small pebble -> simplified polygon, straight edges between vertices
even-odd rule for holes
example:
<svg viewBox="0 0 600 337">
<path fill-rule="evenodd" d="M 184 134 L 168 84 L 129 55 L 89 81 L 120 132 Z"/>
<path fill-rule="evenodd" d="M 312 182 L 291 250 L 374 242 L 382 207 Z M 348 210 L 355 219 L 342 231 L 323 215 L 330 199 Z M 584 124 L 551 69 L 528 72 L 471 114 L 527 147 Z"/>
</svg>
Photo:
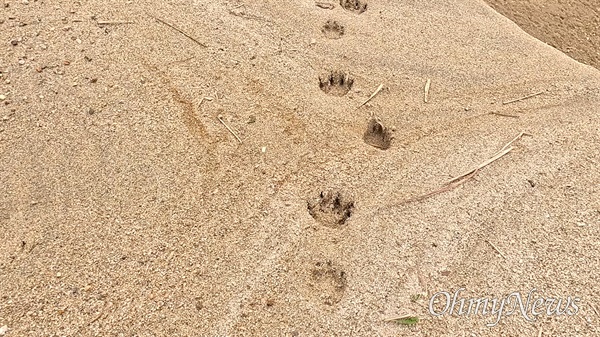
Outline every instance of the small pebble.
<svg viewBox="0 0 600 337">
<path fill-rule="evenodd" d="M 0 327 L 0 336 L 2 336 L 6 334 L 6 331 L 7 333 L 9 329 L 8 328 L 5 324 L 4 326 Z"/>
<path fill-rule="evenodd" d="M 21 65 L 24 65 L 25 64 L 25 60 L 23 59 L 21 59 L 17 62 Z"/>
<path fill-rule="evenodd" d="M 18 45 L 19 41 L 15 39 L 10 41 L 11 45 L 16 46 Z"/>
<path fill-rule="evenodd" d="M 4 95 L 0 95 L 0 101 L 2 101 L 6 99 L 6 96 Z"/>
</svg>

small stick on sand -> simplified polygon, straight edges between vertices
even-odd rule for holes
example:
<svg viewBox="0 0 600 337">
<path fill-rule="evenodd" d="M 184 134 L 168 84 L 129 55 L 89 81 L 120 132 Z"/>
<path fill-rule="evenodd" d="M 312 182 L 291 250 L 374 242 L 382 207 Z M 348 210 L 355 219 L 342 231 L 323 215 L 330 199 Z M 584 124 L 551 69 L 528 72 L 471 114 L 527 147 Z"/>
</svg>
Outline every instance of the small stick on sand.
<svg viewBox="0 0 600 337">
<path fill-rule="evenodd" d="M 358 109 L 366 104 L 372 100 L 383 88 L 383 84 L 380 84 L 379 86 L 371 96 L 361 104 L 356 108 Z"/>
<path fill-rule="evenodd" d="M 520 133 L 503 147 L 498 153 L 503 151 L 510 147 L 513 143 L 520 139 L 524 136 L 531 136 L 531 134 L 524 132 L 520 132 Z"/>
<path fill-rule="evenodd" d="M 330 10 L 335 8 L 335 5 L 331 3 L 326 2 L 316 1 L 315 4 L 317 6 L 324 9 L 330 9 Z"/>
<path fill-rule="evenodd" d="M 545 91 L 546 90 L 542 91 L 532 94 L 519 98 L 512 100 L 503 102 L 504 105 L 508 104 L 522 101 L 530 98 L 535 97 L 544 93 Z"/>
<path fill-rule="evenodd" d="M 491 242 L 489 240 L 485 240 L 500 256 L 506 260 L 507 260 L 506 256 Z"/>
<path fill-rule="evenodd" d="M 424 102 L 427 103 L 428 103 L 429 96 L 429 92 L 431 84 L 431 79 L 427 79 L 425 86 L 424 93 Z"/>
<path fill-rule="evenodd" d="M 531 135 L 522 131 L 514 138 L 509 142 L 499 151 L 491 158 L 474 169 L 471 170 L 450 180 L 447 184 L 449 184 L 455 181 L 459 180 L 477 170 L 479 170 L 488 165 L 499 159 L 510 152 L 513 148 L 511 146 L 514 142 L 526 135 Z"/>
<path fill-rule="evenodd" d="M 541 326 L 538 333 L 538 336 L 536 337 L 541 337 L 542 335 L 543 329 Z"/>
<path fill-rule="evenodd" d="M 452 179 L 447 182 L 447 184 L 450 184 L 456 181 L 460 180 L 469 175 L 489 165 L 502 157 L 512 151 L 512 147 L 507 149 L 502 150 L 491 158 L 479 165 L 475 168 Z"/>
<path fill-rule="evenodd" d="M 496 115 L 504 117 L 516 118 L 520 118 L 520 116 L 515 115 L 505 114 L 497 112 L 490 112 L 490 114 L 495 115 Z"/>
<path fill-rule="evenodd" d="M 116 25 L 129 24 L 133 24 L 136 22 L 128 21 L 98 21 L 97 24 L 100 25 Z"/>
<path fill-rule="evenodd" d="M 596 315 L 600 317 L 600 315 L 594 306 L 590 303 L 589 306 L 590 304 L 590 306 L 596 314 Z"/>
<path fill-rule="evenodd" d="M 467 176 L 463 177 L 463 179 L 455 182 L 449 183 L 438 189 L 423 195 L 412 198 L 404 201 L 399 204 L 402 205 L 410 203 L 424 200 L 432 196 L 446 192 L 454 189 L 466 182 L 476 175 L 479 171 L 475 171 Z"/>
<path fill-rule="evenodd" d="M 211 101 L 214 99 L 211 97 L 205 96 L 203 97 L 202 97 L 198 105 L 198 107 L 203 106 L 201 105 L 205 102 L 203 101 Z"/>
<path fill-rule="evenodd" d="M 163 20 L 159 18 L 155 17 L 153 17 L 154 19 L 163 24 L 182 34 L 183 35 L 194 42 L 203 47 L 208 47 L 206 44 L 201 42 L 194 38 L 193 37 L 182 30 Z"/>
<path fill-rule="evenodd" d="M 239 142 L 239 143 L 243 143 L 239 136 L 233 131 L 233 129 L 228 126 L 223 120 L 221 115 L 220 114 L 217 118 L 227 129 Z"/>
<path fill-rule="evenodd" d="M 452 190 L 468 181 L 473 177 L 483 168 L 489 165 L 497 160 L 501 158 L 513 150 L 510 146 L 516 141 L 525 135 L 530 135 L 524 132 L 522 132 L 514 138 L 508 143 L 498 152 L 491 158 L 479 165 L 475 168 L 452 179 L 445 183 L 442 187 L 438 189 L 423 195 L 409 199 L 399 203 L 401 205 L 423 200 L 435 195 L 443 193 Z"/>
</svg>

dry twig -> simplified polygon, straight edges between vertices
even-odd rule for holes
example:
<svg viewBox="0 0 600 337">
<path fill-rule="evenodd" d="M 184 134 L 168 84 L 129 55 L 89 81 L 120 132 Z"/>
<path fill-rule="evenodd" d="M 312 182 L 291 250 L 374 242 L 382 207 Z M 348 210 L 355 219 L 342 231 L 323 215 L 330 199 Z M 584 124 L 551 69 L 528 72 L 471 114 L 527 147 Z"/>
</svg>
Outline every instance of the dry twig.
<svg viewBox="0 0 600 337">
<path fill-rule="evenodd" d="M 136 22 L 130 21 L 98 21 L 97 24 L 100 25 L 116 25 L 129 24 L 133 24 Z"/>
<path fill-rule="evenodd" d="M 501 116 L 504 117 L 516 118 L 520 118 L 519 116 L 515 115 L 505 114 L 497 112 L 490 112 L 490 114 L 495 115 Z"/>
<path fill-rule="evenodd" d="M 472 174 L 499 159 L 505 155 L 512 151 L 512 148 L 508 148 L 502 150 L 496 154 L 491 158 L 479 165 L 475 168 L 452 179 L 446 184 L 448 184 L 461 180 L 467 176 Z"/>
<path fill-rule="evenodd" d="M 155 17 L 153 17 L 154 19 L 163 24 L 180 33 L 197 44 L 203 47 L 208 47 L 206 44 L 199 41 L 187 33 L 171 24 L 159 18 Z"/>
<path fill-rule="evenodd" d="M 446 192 L 454 189 L 461 185 L 472 178 L 479 171 L 474 171 L 471 175 L 465 176 L 462 180 L 455 182 L 449 183 L 438 189 L 423 195 L 409 199 L 405 201 L 400 203 L 401 205 L 410 203 L 424 200 L 432 196 Z"/>
<path fill-rule="evenodd" d="M 443 193 L 452 190 L 468 181 L 473 177 L 483 168 L 489 165 L 507 154 L 512 151 L 513 147 L 510 147 L 513 143 L 525 135 L 530 135 L 524 132 L 522 132 L 514 138 L 503 147 L 502 149 L 489 159 L 484 162 L 473 169 L 454 178 L 445 183 L 442 187 L 438 189 L 423 195 L 409 199 L 400 203 L 400 205 L 423 200 L 435 195 Z"/>
<path fill-rule="evenodd" d="M 518 135 L 505 145 L 495 154 L 488 160 L 481 164 L 477 167 L 450 180 L 448 184 L 461 179 L 466 176 L 469 175 L 475 171 L 479 170 L 499 159 L 510 152 L 512 149 L 511 145 L 516 141 L 526 135 L 531 135 L 522 131 Z"/>
<path fill-rule="evenodd" d="M 524 132 L 520 132 L 520 133 L 503 147 L 499 152 L 501 152 L 505 150 L 510 147 L 513 143 L 520 139 L 524 136 L 531 136 L 531 134 Z"/>
<path fill-rule="evenodd" d="M 427 103 L 428 103 L 429 96 L 429 92 L 431 84 L 431 79 L 427 79 L 427 81 L 425 85 L 424 94 L 424 102 Z"/>
<path fill-rule="evenodd" d="M 383 88 L 383 84 L 380 84 L 379 86 L 372 95 L 361 104 L 357 107 L 357 109 L 363 106 L 372 100 Z"/>
<path fill-rule="evenodd" d="M 512 100 L 503 102 L 504 105 L 508 104 L 522 101 L 530 98 L 535 97 L 544 93 L 545 91 L 546 90 L 542 91 L 532 94 L 519 98 Z"/>
<path fill-rule="evenodd" d="M 219 115 L 217 118 L 227 129 L 239 142 L 239 143 L 243 143 L 239 136 L 235 133 L 235 131 L 226 124 L 222 118 L 223 117 Z"/>
<path fill-rule="evenodd" d="M 505 255 L 491 242 L 489 240 L 485 240 L 500 256 L 506 260 L 507 259 Z"/>
<path fill-rule="evenodd" d="M 330 9 L 330 10 L 335 8 L 335 5 L 332 3 L 317 1 L 315 3 L 316 7 L 317 6 L 324 9 Z"/>
</svg>

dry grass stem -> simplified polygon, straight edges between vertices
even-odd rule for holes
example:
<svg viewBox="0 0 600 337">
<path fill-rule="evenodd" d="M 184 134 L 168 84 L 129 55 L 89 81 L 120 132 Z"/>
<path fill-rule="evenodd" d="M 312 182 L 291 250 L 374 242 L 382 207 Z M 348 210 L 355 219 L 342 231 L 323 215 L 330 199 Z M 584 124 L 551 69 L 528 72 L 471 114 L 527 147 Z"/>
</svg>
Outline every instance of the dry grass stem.
<svg viewBox="0 0 600 337">
<path fill-rule="evenodd" d="M 424 90 L 424 102 L 427 103 L 428 103 L 429 97 L 429 92 L 431 84 L 431 79 L 427 79 Z"/>
<path fill-rule="evenodd" d="M 383 84 L 380 84 L 379 86 L 372 95 L 361 104 L 359 105 L 357 109 L 363 106 L 372 100 L 383 88 Z"/>
<path fill-rule="evenodd" d="M 520 118 L 520 116 L 515 115 L 505 114 L 497 112 L 492 112 L 489 114 L 505 117 L 516 118 Z"/>
<path fill-rule="evenodd" d="M 227 129 L 239 142 L 239 143 L 243 143 L 241 139 L 232 128 L 229 127 L 224 121 L 221 116 L 217 116 L 218 119 Z"/>
<path fill-rule="evenodd" d="M 321 8 L 326 9 L 330 9 L 330 10 L 335 8 L 335 5 L 332 3 L 318 1 L 314 3 L 316 4 L 315 5 Z"/>
<path fill-rule="evenodd" d="M 502 157 L 512 151 L 512 147 L 507 149 L 502 150 L 491 158 L 487 160 L 473 169 L 454 178 L 453 178 L 446 183 L 449 184 L 462 179 L 467 176 L 472 174 L 472 173 L 477 171 L 484 167 L 489 165 Z"/>
<path fill-rule="evenodd" d="M 503 103 L 504 105 L 508 104 L 522 101 L 530 98 L 535 97 L 544 93 L 545 91 L 546 90 L 542 91 L 532 94 L 519 98 L 512 100 L 504 102 Z"/>
<path fill-rule="evenodd" d="M 505 255 L 491 242 L 487 240 L 485 240 L 500 256 L 506 260 L 507 259 Z"/>
<path fill-rule="evenodd" d="M 155 17 L 153 17 L 154 19 L 163 24 L 178 32 L 194 42 L 199 45 L 206 48 L 207 46 L 206 44 L 199 41 L 187 33 L 171 24 L 159 18 Z"/>
<path fill-rule="evenodd" d="M 136 22 L 130 21 L 98 21 L 97 24 L 100 25 L 118 25 L 129 24 L 133 24 Z"/>
<path fill-rule="evenodd" d="M 514 138 L 509 142 L 498 152 L 489 159 L 479 165 L 471 170 L 456 177 L 451 179 L 447 182 L 440 188 L 426 194 L 416 197 L 407 200 L 400 203 L 401 205 L 414 202 L 423 200 L 435 195 L 443 193 L 452 190 L 461 185 L 472 178 L 483 168 L 489 165 L 497 160 L 501 158 L 513 150 L 511 146 L 514 142 L 521 138 L 525 135 L 530 135 L 524 132 L 522 132 Z"/>
</svg>

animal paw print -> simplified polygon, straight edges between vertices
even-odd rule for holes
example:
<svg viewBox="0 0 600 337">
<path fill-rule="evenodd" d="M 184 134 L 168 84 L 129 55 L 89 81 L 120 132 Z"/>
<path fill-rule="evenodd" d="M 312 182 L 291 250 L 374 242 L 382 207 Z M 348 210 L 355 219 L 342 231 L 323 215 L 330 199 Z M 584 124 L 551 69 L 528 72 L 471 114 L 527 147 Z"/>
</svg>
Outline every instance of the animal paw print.
<svg viewBox="0 0 600 337">
<path fill-rule="evenodd" d="M 337 227 L 345 224 L 348 218 L 350 218 L 354 209 L 354 202 L 343 197 L 340 192 L 335 192 L 332 191 L 328 192 L 321 192 L 318 199 L 308 203 L 308 210 L 310 215 L 316 220 L 326 226 L 333 227 Z"/>
<path fill-rule="evenodd" d="M 329 260 L 324 262 L 317 262 L 311 272 L 312 279 L 310 283 L 316 296 L 327 305 L 333 305 L 339 302 L 343 296 L 347 286 L 346 273 Z"/>
<path fill-rule="evenodd" d="M 385 150 L 389 149 L 391 142 L 392 137 L 390 132 L 381 122 L 377 117 L 373 117 L 370 121 L 364 134 L 363 139 L 366 144 L 373 146 L 377 148 Z"/>
<path fill-rule="evenodd" d="M 335 96 L 343 96 L 347 94 L 350 90 L 354 82 L 353 78 L 347 74 L 341 71 L 333 71 L 325 75 L 319 77 L 319 85 L 321 90 L 326 93 Z"/>
<path fill-rule="evenodd" d="M 336 21 L 330 20 L 328 20 L 324 25 L 321 30 L 322 32 L 325 36 L 326 37 L 330 39 L 337 39 L 341 38 L 344 34 L 345 30 L 344 26 L 340 24 Z"/>
<path fill-rule="evenodd" d="M 360 14 L 366 11 L 367 9 L 367 5 L 366 1 L 356 0 L 340 0 L 340 4 L 344 9 Z"/>
</svg>

